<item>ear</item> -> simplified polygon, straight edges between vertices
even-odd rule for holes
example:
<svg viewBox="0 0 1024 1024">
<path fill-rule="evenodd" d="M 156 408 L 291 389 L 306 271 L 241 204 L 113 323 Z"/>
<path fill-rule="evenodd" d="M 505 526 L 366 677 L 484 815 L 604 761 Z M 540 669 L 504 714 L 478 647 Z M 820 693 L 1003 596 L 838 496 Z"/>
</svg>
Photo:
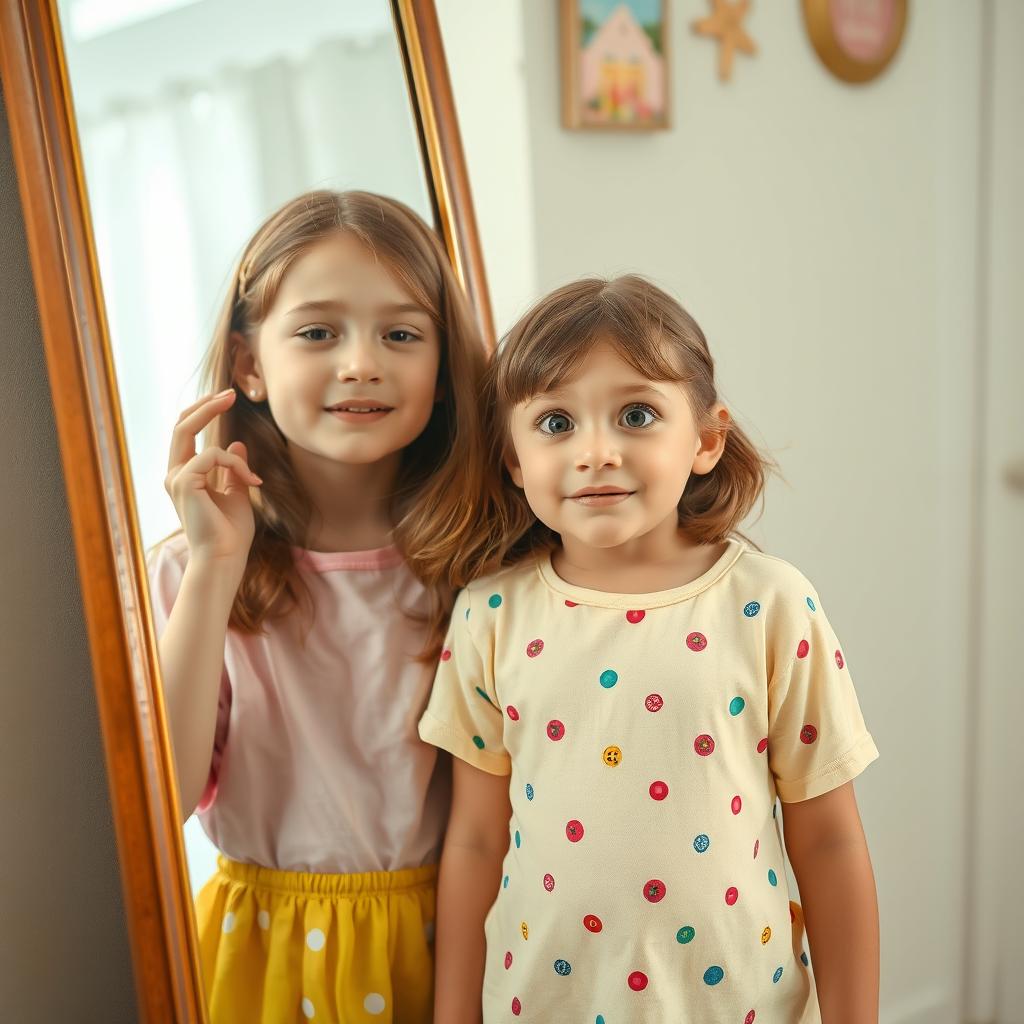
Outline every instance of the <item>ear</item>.
<svg viewBox="0 0 1024 1024">
<path fill-rule="evenodd" d="M 692 469 L 693 474 L 705 475 L 713 470 L 724 452 L 731 417 L 726 407 L 721 403 L 716 403 L 709 412 L 716 425 L 702 431 Z"/>
<path fill-rule="evenodd" d="M 524 487 L 524 482 L 523 475 L 519 461 L 512 444 L 507 444 L 503 456 L 503 462 L 514 484 L 521 489 Z"/>
<path fill-rule="evenodd" d="M 258 361 L 248 342 L 240 332 L 232 331 L 230 337 L 232 356 L 232 374 L 235 385 L 252 401 L 262 401 L 266 399 L 266 387 Z"/>
</svg>

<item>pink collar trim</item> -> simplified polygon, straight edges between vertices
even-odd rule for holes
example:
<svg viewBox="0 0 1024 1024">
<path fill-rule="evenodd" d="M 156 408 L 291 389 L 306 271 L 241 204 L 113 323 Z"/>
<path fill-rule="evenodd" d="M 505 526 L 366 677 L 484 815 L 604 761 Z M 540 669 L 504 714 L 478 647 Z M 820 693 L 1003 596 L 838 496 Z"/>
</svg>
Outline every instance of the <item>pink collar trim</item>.
<svg viewBox="0 0 1024 1024">
<path fill-rule="evenodd" d="M 390 545 L 381 548 L 361 551 L 327 552 L 312 551 L 300 548 L 293 548 L 296 565 L 314 572 L 326 572 L 340 570 L 379 570 L 395 568 L 403 563 L 403 556 L 396 546 Z"/>
</svg>

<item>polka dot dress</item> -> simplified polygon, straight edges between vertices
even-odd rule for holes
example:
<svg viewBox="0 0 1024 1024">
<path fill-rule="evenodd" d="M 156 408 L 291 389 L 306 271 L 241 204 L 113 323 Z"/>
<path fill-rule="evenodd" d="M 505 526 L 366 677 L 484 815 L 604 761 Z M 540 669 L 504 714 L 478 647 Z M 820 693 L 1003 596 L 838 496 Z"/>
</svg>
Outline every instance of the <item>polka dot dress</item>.
<svg viewBox="0 0 1024 1024">
<path fill-rule="evenodd" d="M 428 708 L 419 724 L 421 736 L 491 774 L 509 774 L 512 812 L 502 878 L 486 928 L 485 1022 L 525 1020 L 631 1021 L 665 1019 L 816 1021 L 818 1017 L 799 906 L 791 904 L 776 805 L 826 793 L 855 777 L 877 756 L 851 684 L 847 659 L 809 582 L 794 567 L 731 540 L 717 564 L 686 586 L 649 595 L 617 595 L 570 586 L 556 576 L 547 557 L 474 583 L 460 595 Z"/>
</svg>

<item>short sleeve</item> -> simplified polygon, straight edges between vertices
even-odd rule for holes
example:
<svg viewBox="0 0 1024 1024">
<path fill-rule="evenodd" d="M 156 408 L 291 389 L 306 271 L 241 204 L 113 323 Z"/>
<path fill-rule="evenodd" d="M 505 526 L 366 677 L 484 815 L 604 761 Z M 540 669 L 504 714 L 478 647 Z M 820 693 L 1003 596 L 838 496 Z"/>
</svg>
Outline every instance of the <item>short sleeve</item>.
<svg viewBox="0 0 1024 1024">
<path fill-rule="evenodd" d="M 160 544 L 148 554 L 147 563 L 155 629 L 158 640 L 164 631 L 181 585 L 187 563 L 187 548 L 180 550 L 176 537 Z M 227 738 L 232 695 L 226 666 L 222 671 L 210 772 L 200 800 L 195 810 L 200 813 L 210 808 L 215 800 L 217 788 L 217 774 L 222 760 Z"/>
<path fill-rule="evenodd" d="M 778 793 L 783 802 L 801 802 L 829 792 L 856 778 L 879 754 L 864 722 L 843 650 L 813 591 L 808 588 L 806 597 L 799 598 L 807 619 L 784 631 L 791 649 L 775 662 L 779 666 L 769 683 L 768 701 L 769 719 L 768 757 Z"/>
<path fill-rule="evenodd" d="M 511 771 L 511 759 L 503 743 L 503 716 L 495 689 L 492 640 L 474 635 L 470 592 L 466 588 L 456 599 L 448 632 L 440 658 L 429 703 L 419 723 L 419 734 L 424 741 L 441 748 L 480 769 L 494 775 L 508 775 Z"/>
</svg>

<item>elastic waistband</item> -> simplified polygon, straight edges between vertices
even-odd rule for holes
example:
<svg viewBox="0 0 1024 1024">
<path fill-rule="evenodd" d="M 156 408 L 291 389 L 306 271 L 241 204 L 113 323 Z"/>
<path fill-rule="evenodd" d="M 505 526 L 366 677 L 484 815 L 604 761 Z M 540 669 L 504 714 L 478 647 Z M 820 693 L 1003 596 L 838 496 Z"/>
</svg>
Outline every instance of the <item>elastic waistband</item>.
<svg viewBox="0 0 1024 1024">
<path fill-rule="evenodd" d="M 420 888 L 436 886 L 438 868 L 436 864 L 393 871 L 377 871 L 361 873 L 313 873 L 279 870 L 234 861 L 220 854 L 217 859 L 220 874 L 230 881 L 255 888 L 299 895 L 334 896 L 370 896 Z"/>
</svg>

